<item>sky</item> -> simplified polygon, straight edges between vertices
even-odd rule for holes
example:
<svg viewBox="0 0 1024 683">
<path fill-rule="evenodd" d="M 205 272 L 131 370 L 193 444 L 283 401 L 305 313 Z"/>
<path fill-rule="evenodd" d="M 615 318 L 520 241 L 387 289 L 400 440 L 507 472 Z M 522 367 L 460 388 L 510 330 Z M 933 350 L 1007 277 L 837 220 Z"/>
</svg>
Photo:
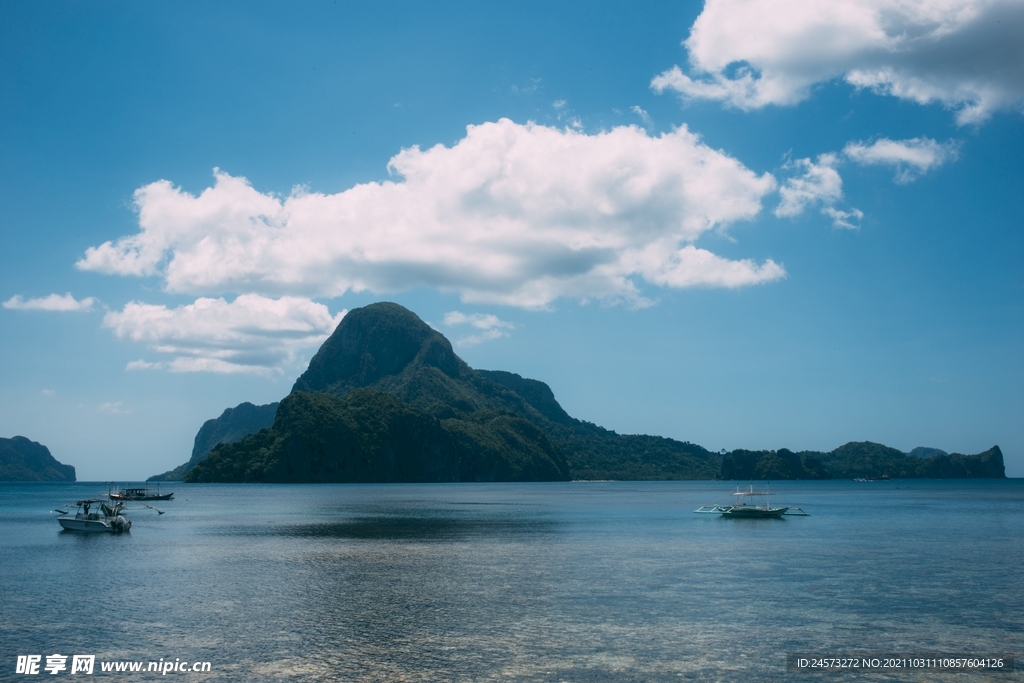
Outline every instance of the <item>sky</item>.
<svg viewBox="0 0 1024 683">
<path fill-rule="evenodd" d="M 400 302 L 444 334 L 471 367 L 506 370 L 547 382 L 569 414 L 622 433 L 656 434 L 717 449 L 830 450 L 852 440 L 975 454 L 999 444 L 1010 476 L 1024 476 L 1024 9 L 1021 0 L 712 0 L 701 2 L 430 3 L 43 2 L 0 4 L 0 436 L 22 435 L 45 445 L 85 481 L 136 481 L 186 462 L 198 427 L 230 406 L 279 401 L 347 311 L 379 300 Z"/>
</svg>

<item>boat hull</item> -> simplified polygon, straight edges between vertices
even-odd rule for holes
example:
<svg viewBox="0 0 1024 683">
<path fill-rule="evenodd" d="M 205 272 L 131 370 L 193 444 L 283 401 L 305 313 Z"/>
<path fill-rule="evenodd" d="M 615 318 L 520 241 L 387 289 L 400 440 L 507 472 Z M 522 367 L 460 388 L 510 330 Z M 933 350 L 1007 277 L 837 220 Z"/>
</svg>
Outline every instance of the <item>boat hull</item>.
<svg viewBox="0 0 1024 683">
<path fill-rule="evenodd" d="M 773 508 L 769 509 L 763 508 L 752 508 L 754 507 L 740 508 L 735 507 L 728 510 L 724 510 L 720 513 L 724 516 L 734 518 L 780 518 L 787 513 L 789 507 L 781 508 Z"/>
<path fill-rule="evenodd" d="M 127 501 L 167 501 L 173 499 L 173 493 L 158 495 L 134 496 L 129 496 L 112 492 L 108 497 L 114 500 Z"/>
<path fill-rule="evenodd" d="M 107 494 L 109 499 L 121 501 L 167 501 L 173 498 L 173 493 L 162 494 L 157 492 L 152 492 L 152 489 L 144 488 L 136 488 L 132 489 L 116 490 Z"/>
<path fill-rule="evenodd" d="M 58 517 L 58 521 L 65 530 L 82 533 L 121 533 L 129 530 L 131 526 L 131 522 L 121 517 L 122 523 L 116 523 L 107 518 L 99 519 L 84 519 L 79 516 L 72 517 L 67 515 L 66 517 Z"/>
</svg>

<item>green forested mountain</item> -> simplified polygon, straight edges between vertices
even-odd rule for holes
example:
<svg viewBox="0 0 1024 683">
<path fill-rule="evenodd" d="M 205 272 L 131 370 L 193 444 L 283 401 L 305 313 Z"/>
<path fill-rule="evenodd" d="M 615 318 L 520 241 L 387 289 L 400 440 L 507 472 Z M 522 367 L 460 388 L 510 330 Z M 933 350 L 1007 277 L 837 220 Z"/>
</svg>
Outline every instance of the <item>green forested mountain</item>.
<svg viewBox="0 0 1024 683">
<path fill-rule="evenodd" d="M 543 427 L 546 419 L 521 396 L 472 369 L 454 354 L 449 342 L 408 310 L 395 304 L 382 303 L 351 311 L 310 362 L 307 371 L 296 381 L 292 393 L 281 402 L 273 427 L 246 438 L 236 444 L 222 444 L 188 474 L 189 481 L 513 481 L 569 479 L 569 468 L 562 450 L 554 445 Z"/>
<path fill-rule="evenodd" d="M 310 362 L 307 371 L 297 379 L 291 395 L 282 402 L 273 427 L 234 444 L 220 445 L 188 475 L 191 481 L 493 481 L 591 479 L 713 478 L 719 473 L 719 457 L 698 446 L 657 437 L 622 436 L 566 415 L 546 384 L 510 373 L 473 370 L 454 354 L 450 342 L 401 305 L 382 303 L 351 311 Z"/>
<path fill-rule="evenodd" d="M 183 480 L 186 474 L 201 461 L 220 443 L 234 443 L 251 434 L 273 425 L 279 403 L 257 406 L 247 401 L 235 407 L 226 409 L 218 418 L 207 420 L 202 426 L 195 437 L 193 450 L 189 461 L 167 472 L 150 477 L 147 481 L 174 481 Z"/>
<path fill-rule="evenodd" d="M 291 394 L 280 403 L 272 426 L 233 443 L 220 443 L 185 476 L 191 481 L 346 482 L 427 481 L 527 481 L 581 479 L 776 479 L 868 476 L 1002 476 L 1002 456 L 997 447 L 979 456 L 938 455 L 917 458 L 870 442 L 848 444 L 829 453 L 778 451 L 736 451 L 726 454 L 712 453 L 697 445 L 654 436 L 621 435 L 567 415 L 546 384 L 508 372 L 473 370 L 454 353 L 448 340 L 408 310 L 394 303 L 379 303 L 350 311 L 295 383 Z"/>
<path fill-rule="evenodd" d="M 11 438 L 0 438 L 0 481 L 76 481 L 75 467 L 61 463 L 54 458 L 47 447 L 22 436 L 15 436 Z"/>
</svg>

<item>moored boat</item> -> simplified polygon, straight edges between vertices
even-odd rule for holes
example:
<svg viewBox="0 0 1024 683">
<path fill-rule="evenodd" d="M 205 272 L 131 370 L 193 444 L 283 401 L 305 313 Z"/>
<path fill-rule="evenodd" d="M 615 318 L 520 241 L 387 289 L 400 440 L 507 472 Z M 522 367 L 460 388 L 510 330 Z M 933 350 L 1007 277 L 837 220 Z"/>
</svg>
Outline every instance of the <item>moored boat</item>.
<svg viewBox="0 0 1024 683">
<path fill-rule="evenodd" d="M 741 490 L 738 486 L 736 492 L 732 494 L 737 499 L 730 505 L 705 505 L 693 512 L 700 513 L 719 514 L 725 517 L 754 519 L 779 518 L 787 515 L 796 516 L 810 516 L 797 506 L 771 507 L 769 487 L 756 491 L 752 484 L 747 490 Z M 755 497 L 764 496 L 764 504 L 755 503 Z"/>
<path fill-rule="evenodd" d="M 154 489 L 148 488 L 126 488 L 112 491 L 107 494 L 110 499 L 121 501 L 161 501 L 172 500 L 174 493 L 169 493 L 163 494 L 157 489 L 154 493 Z"/>
<path fill-rule="evenodd" d="M 76 501 L 75 505 L 78 509 L 77 513 L 73 515 L 68 512 L 58 517 L 58 521 L 65 530 L 89 533 L 99 532 L 114 533 L 120 533 L 129 531 L 133 523 L 122 515 L 123 503 L 117 502 L 111 505 L 104 501 L 97 499 Z M 99 506 L 101 512 L 94 512 L 93 505 Z"/>
</svg>

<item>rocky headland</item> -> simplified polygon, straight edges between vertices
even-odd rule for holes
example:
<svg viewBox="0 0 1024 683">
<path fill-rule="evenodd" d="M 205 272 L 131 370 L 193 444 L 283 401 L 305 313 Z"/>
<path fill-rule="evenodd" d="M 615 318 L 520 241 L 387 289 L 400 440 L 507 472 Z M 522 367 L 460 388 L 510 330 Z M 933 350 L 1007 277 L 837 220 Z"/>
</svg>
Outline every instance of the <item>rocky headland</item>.
<svg viewBox="0 0 1024 683">
<path fill-rule="evenodd" d="M 258 406 L 244 403 L 202 426 L 190 461 L 158 478 L 205 482 L 398 482 L 720 479 L 784 479 L 962 477 L 1004 477 L 1003 456 L 997 446 L 977 455 L 950 454 L 935 448 L 917 448 L 909 454 L 872 442 L 852 442 L 828 452 L 754 451 L 711 452 L 698 445 L 655 436 L 622 435 L 566 414 L 547 384 L 509 372 L 472 369 L 455 354 L 449 341 L 410 311 L 394 303 L 378 303 L 350 311 L 323 345 L 280 405 Z"/>
<path fill-rule="evenodd" d="M 23 436 L 15 436 L 11 438 L 0 438 L 0 481 L 8 482 L 23 481 L 63 481 L 74 482 L 76 478 L 75 467 L 61 463 L 54 458 L 48 448 Z"/>
</svg>

